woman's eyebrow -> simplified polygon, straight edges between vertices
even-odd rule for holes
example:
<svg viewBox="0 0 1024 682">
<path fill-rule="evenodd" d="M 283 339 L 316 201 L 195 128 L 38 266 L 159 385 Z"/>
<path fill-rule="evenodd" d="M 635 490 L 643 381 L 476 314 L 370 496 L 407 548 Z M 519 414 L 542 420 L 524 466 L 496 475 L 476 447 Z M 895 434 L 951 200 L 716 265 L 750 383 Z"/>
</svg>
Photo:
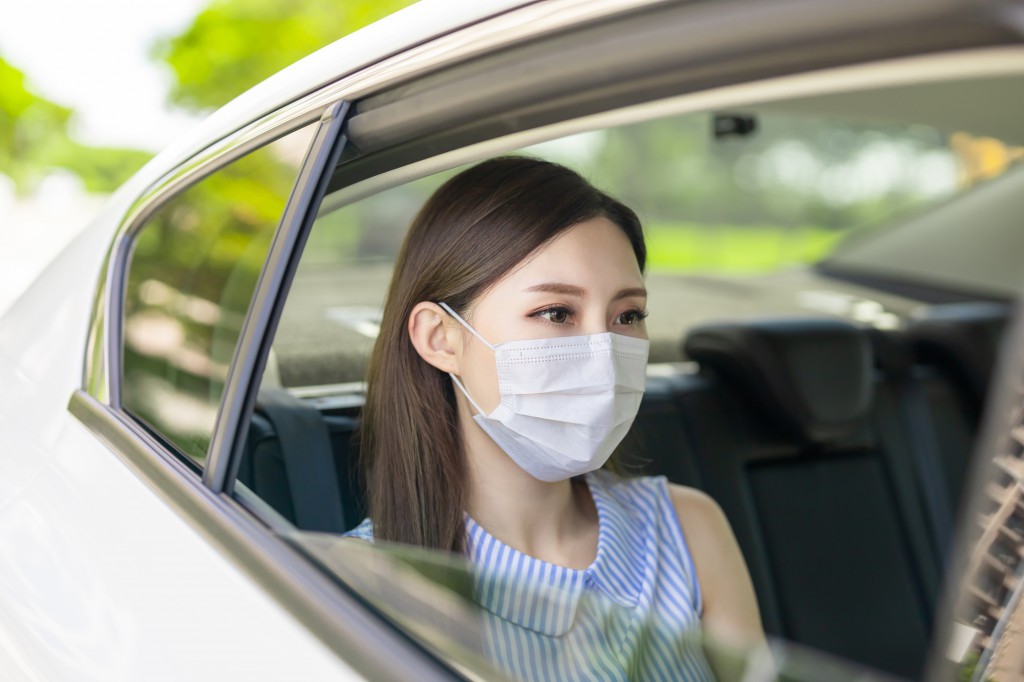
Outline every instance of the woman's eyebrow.
<svg viewBox="0 0 1024 682">
<path fill-rule="evenodd" d="M 583 288 L 573 285 L 555 282 L 547 282 L 545 283 L 537 284 L 524 289 L 525 292 L 540 292 L 553 293 L 573 296 L 578 297 L 583 297 L 586 293 Z"/>
<path fill-rule="evenodd" d="M 612 300 L 617 300 L 629 297 L 639 297 L 646 298 L 648 294 L 646 289 L 642 287 L 636 287 L 632 288 L 621 289 Z"/>
<path fill-rule="evenodd" d="M 534 285 L 523 290 L 526 292 L 538 292 L 553 293 L 578 297 L 583 297 L 586 293 L 585 289 L 574 285 L 556 282 L 547 282 Z M 629 297 L 646 297 L 647 293 L 646 289 L 642 287 L 633 287 L 620 290 L 612 299 L 617 300 Z"/>
</svg>

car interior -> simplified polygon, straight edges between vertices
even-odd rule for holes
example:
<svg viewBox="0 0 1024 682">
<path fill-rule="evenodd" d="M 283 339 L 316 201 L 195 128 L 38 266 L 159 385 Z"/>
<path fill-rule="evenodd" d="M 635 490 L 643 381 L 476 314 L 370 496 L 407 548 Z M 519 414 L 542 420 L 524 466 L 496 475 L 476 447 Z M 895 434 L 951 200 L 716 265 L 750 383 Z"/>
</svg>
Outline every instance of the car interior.
<svg viewBox="0 0 1024 682">
<path fill-rule="evenodd" d="M 734 530 L 752 576 L 767 633 L 910 679 L 921 675 L 969 465 L 1012 299 L 996 282 L 985 290 L 986 265 L 970 261 L 979 273 L 973 287 L 915 259 L 899 270 L 901 254 L 937 240 L 941 252 L 950 212 L 1000 183 L 1019 184 L 1022 174 L 1011 172 L 959 195 L 945 196 L 873 226 L 865 239 L 859 233 L 835 250 L 776 274 L 729 277 L 653 272 L 651 282 L 666 282 L 662 298 L 652 286 L 652 310 L 666 309 L 667 322 L 651 329 L 652 351 L 647 390 L 633 428 L 620 448 L 620 465 L 632 475 L 657 475 L 707 492 L 722 506 Z M 419 202 L 452 171 L 425 177 L 417 194 L 397 189 L 352 205 L 326 198 L 294 280 L 251 420 L 236 480 L 298 529 L 338 534 L 359 524 L 366 512 L 357 469 L 362 370 L 371 346 L 395 248 Z M 909 101 L 958 93 L 938 86 L 923 94 L 904 91 L 885 108 L 883 97 L 828 97 L 749 109 L 751 120 L 761 121 L 782 110 L 807 115 L 842 108 L 872 121 L 881 114 L 904 125 Z M 990 216 L 1020 215 L 1022 193 L 1005 191 Z M 970 112 L 946 111 L 956 120 L 935 122 L 943 130 L 969 129 Z M 1006 253 L 1021 241 L 1020 230 L 1002 229 L 1010 243 L 993 246 Z M 1020 133 L 1017 118 L 995 131 L 1008 137 Z M 982 215 L 973 234 L 996 240 Z M 857 268 L 884 261 L 888 241 L 893 257 L 882 269 Z M 540 146 L 525 152 L 558 157 L 553 147 Z M 769 293 L 751 306 L 749 287 Z M 712 293 L 705 303 L 688 293 L 704 289 Z M 346 257 L 330 257 L 329 240 Z"/>
</svg>

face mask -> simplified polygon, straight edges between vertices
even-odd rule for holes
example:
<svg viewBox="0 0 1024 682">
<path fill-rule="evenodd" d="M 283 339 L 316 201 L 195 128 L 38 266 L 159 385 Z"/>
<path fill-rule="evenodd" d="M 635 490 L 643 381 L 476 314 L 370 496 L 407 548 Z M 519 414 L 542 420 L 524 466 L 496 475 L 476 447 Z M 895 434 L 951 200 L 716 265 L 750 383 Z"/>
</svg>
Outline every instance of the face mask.
<svg viewBox="0 0 1024 682">
<path fill-rule="evenodd" d="M 449 373 L 454 382 L 477 412 L 473 419 L 520 467 L 541 481 L 559 481 L 601 468 L 628 431 L 638 410 L 644 389 L 649 341 L 611 333 L 514 341 L 493 346 L 445 303 L 438 303 L 495 353 L 501 401 L 490 414 L 485 415 L 456 375 Z"/>
</svg>

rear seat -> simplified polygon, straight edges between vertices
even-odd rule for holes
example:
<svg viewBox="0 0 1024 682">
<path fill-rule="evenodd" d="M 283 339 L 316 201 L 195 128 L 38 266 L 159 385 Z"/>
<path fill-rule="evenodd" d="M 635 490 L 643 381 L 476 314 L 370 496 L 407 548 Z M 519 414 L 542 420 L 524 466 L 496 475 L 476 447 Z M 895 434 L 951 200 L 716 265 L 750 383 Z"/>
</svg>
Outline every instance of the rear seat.
<svg viewBox="0 0 1024 682">
<path fill-rule="evenodd" d="M 732 524 L 749 566 L 769 632 L 908 677 L 919 676 L 929 635 L 932 611 L 940 577 L 929 524 L 905 448 L 882 437 L 872 413 L 878 380 L 867 332 L 840 321 L 807 319 L 717 324 L 694 329 L 685 340 L 685 354 L 700 364 L 711 388 L 681 393 L 676 399 L 698 455 L 698 467 L 705 490 L 720 503 Z"/>
<path fill-rule="evenodd" d="M 951 502 L 950 513 L 955 513 L 968 471 L 969 456 L 980 425 L 982 410 L 985 404 L 992 372 L 997 360 L 1000 344 L 1010 316 L 1010 307 L 1002 304 L 985 303 L 931 305 L 924 313 L 913 320 L 905 333 L 914 358 L 914 373 L 933 418 L 932 422 L 939 455 L 938 463 L 944 489 Z"/>
<path fill-rule="evenodd" d="M 289 462 L 283 449 L 279 433 L 282 425 L 273 423 L 272 414 L 281 419 L 281 410 L 270 411 L 265 404 L 269 391 L 261 391 L 256 410 L 252 416 L 247 438 L 239 468 L 238 479 L 289 521 L 302 529 L 331 532 L 341 532 L 357 525 L 364 517 L 364 506 L 361 495 L 357 494 L 355 464 L 357 448 L 353 438 L 358 419 L 343 416 L 323 415 L 313 406 L 299 399 L 283 397 L 287 402 L 287 410 L 306 417 L 305 426 L 312 420 L 319 420 L 325 430 L 333 461 L 318 464 L 314 472 L 324 472 L 334 479 L 338 491 L 321 489 L 320 496 L 338 507 L 328 514 L 316 513 L 312 519 L 300 519 L 293 492 L 296 486 L 301 487 L 301 481 L 289 476 Z M 312 457 L 314 452 L 307 443 L 294 444 L 287 456 Z M 313 499 L 313 506 L 324 503 Z"/>
<path fill-rule="evenodd" d="M 707 380 L 697 375 L 674 373 L 666 376 L 648 375 L 645 393 L 632 427 L 617 451 L 617 463 L 623 474 L 628 475 L 638 474 L 663 475 L 674 483 L 699 488 L 703 488 L 696 462 L 697 458 L 680 418 L 676 397 L 680 392 L 696 386 L 705 386 Z"/>
</svg>

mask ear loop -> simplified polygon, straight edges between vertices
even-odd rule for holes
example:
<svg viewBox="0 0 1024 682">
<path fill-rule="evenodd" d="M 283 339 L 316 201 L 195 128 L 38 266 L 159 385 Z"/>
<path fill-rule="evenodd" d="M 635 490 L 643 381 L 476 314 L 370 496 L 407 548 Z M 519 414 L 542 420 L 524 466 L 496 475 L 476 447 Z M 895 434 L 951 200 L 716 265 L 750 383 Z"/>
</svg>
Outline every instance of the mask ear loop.
<svg viewBox="0 0 1024 682">
<path fill-rule="evenodd" d="M 489 343 L 446 303 L 442 302 L 438 302 L 439 307 L 440 306 L 489 348 L 493 351 L 495 347 Z M 454 373 L 449 372 L 450 377 L 476 411 L 482 416 L 486 416 L 486 414 L 479 406 L 471 396 L 463 384 Z"/>
</svg>

